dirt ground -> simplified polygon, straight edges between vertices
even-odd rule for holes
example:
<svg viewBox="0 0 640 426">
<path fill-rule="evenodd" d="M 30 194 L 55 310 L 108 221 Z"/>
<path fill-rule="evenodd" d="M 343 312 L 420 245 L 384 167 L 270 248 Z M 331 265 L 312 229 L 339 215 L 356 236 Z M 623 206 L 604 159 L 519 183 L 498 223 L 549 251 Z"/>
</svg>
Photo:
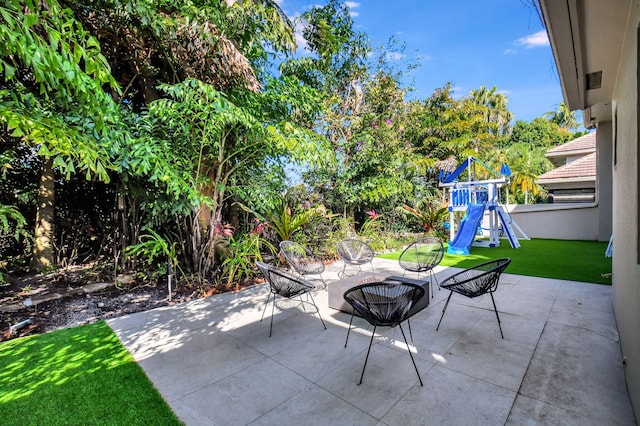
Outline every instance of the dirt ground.
<svg viewBox="0 0 640 426">
<path fill-rule="evenodd" d="M 111 280 L 95 274 L 86 274 L 86 268 L 76 268 L 45 275 L 30 275 L 14 277 L 10 276 L 8 282 L 0 285 L 0 341 L 85 324 L 182 302 L 219 293 L 219 289 L 206 287 L 190 288 L 185 284 L 172 283 L 172 302 L 168 301 L 168 289 L 166 276 L 150 283 L 127 277 L 124 282 L 117 285 Z M 252 280 L 238 287 L 245 287 L 263 280 Z M 86 293 L 86 289 L 92 285 L 98 288 L 95 292 Z M 55 300 L 43 301 L 54 297 Z"/>
</svg>

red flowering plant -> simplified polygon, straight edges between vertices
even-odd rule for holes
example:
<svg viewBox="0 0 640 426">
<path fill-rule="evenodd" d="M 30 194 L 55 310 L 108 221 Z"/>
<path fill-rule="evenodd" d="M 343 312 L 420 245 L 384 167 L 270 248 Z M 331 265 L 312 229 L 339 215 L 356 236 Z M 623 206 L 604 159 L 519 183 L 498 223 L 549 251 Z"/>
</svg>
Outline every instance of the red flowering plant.
<svg viewBox="0 0 640 426">
<path fill-rule="evenodd" d="M 280 240 L 292 240 L 294 234 L 301 231 L 305 226 L 318 219 L 326 215 L 326 210 L 323 205 L 312 205 L 310 201 L 305 201 L 298 204 L 294 203 L 287 194 L 283 194 L 275 200 L 271 208 L 261 213 L 253 210 L 247 206 L 241 204 L 240 206 L 245 210 L 253 214 L 259 218 L 254 231 L 258 233 L 267 231 L 269 232 L 275 232 Z M 263 236 L 268 236 L 264 232 Z"/>
<path fill-rule="evenodd" d="M 376 213 L 376 211 L 374 210 L 369 210 L 371 211 L 366 211 L 366 213 L 368 217 L 369 220 L 374 220 L 380 217 L 382 217 L 382 214 Z"/>
<path fill-rule="evenodd" d="M 228 238 L 233 236 L 234 232 L 234 227 L 229 224 L 223 224 L 221 220 L 217 220 L 214 224 L 213 229 L 213 235 L 216 237 Z"/>
<path fill-rule="evenodd" d="M 433 199 L 423 201 L 422 209 L 418 206 L 411 207 L 411 206 L 404 204 L 401 208 L 413 216 L 418 219 L 427 233 L 438 230 L 442 227 L 447 214 L 448 214 L 448 210 L 447 206 Z"/>
<path fill-rule="evenodd" d="M 236 289 L 239 287 L 241 280 L 255 276 L 257 272 L 254 262 L 263 260 L 262 254 L 268 252 L 274 256 L 277 252 L 276 247 L 268 241 L 269 229 L 268 225 L 256 217 L 253 221 L 254 227 L 249 233 L 230 238 L 225 257 L 222 263 L 222 276 L 226 278 L 226 287 L 229 288 L 235 283 Z"/>
<path fill-rule="evenodd" d="M 384 232 L 384 221 L 381 219 L 384 215 L 377 213 L 375 210 L 365 211 L 367 217 L 366 218 L 360 229 L 360 235 L 369 242 L 370 242 L 372 246 L 379 247 L 381 244 L 383 248 L 385 243 L 381 239 Z"/>
<path fill-rule="evenodd" d="M 263 222 L 258 218 L 254 218 L 253 221 L 254 226 L 252 230 L 250 231 L 250 235 L 256 235 L 263 238 L 268 238 L 269 236 L 269 227 L 267 223 Z"/>
</svg>

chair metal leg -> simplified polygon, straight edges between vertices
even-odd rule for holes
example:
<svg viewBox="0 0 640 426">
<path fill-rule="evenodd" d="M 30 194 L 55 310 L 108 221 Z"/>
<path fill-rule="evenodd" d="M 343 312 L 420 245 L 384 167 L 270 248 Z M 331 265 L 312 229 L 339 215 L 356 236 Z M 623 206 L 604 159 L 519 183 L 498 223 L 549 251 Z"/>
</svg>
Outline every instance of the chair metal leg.
<svg viewBox="0 0 640 426">
<path fill-rule="evenodd" d="M 493 294 L 492 292 L 488 293 L 490 294 L 492 300 L 498 323 L 502 339 L 504 339 L 504 337 L 501 326 L 501 323 L 494 299 Z"/>
<path fill-rule="evenodd" d="M 262 322 L 264 315 L 266 311 L 266 309 L 272 293 L 271 292 L 268 294 L 268 298 L 264 306 L 264 307 L 260 322 Z"/>
<path fill-rule="evenodd" d="M 297 296 L 300 298 L 302 307 L 303 307 L 303 311 L 306 311 L 305 305 L 305 301 L 302 299 L 302 295 Z M 306 303 L 309 303 L 308 298 L 309 300 L 309 293 L 306 293 L 307 301 Z"/>
<path fill-rule="evenodd" d="M 433 284 L 433 280 L 435 279 L 437 286 L 437 288 L 440 292 L 440 287 L 437 277 L 433 271 L 434 270 L 430 270 L 430 281 L 431 295 L 432 299 L 434 297 Z"/>
<path fill-rule="evenodd" d="M 338 272 L 338 277 L 341 279 L 345 277 L 346 263 L 347 262 L 343 262 L 343 270 L 340 272 Z"/>
<path fill-rule="evenodd" d="M 270 332 L 269 337 L 273 336 L 272 335 L 272 331 L 273 319 L 276 302 L 276 294 L 274 294 L 272 309 L 272 312 L 270 326 Z"/>
<path fill-rule="evenodd" d="M 348 330 L 347 336 L 345 342 L 345 348 L 347 347 L 348 337 L 349 339 L 350 330 L 352 325 L 352 321 L 354 316 L 354 312 L 352 312 L 352 313 L 349 325 Z"/>
<path fill-rule="evenodd" d="M 451 291 L 449 296 L 448 297 L 443 310 L 440 320 L 437 326 L 436 331 L 438 331 L 440 324 L 443 318 L 448 305 L 451 298 L 453 294 L 453 292 Z"/>
<path fill-rule="evenodd" d="M 325 324 L 321 316 L 319 309 L 315 303 L 313 297 L 310 292 L 308 293 L 307 293 L 310 297 L 313 304 L 316 309 L 318 315 L 320 319 L 325 330 L 327 329 Z"/>
<path fill-rule="evenodd" d="M 323 286 L 320 290 L 326 290 L 327 288 L 327 284 L 323 277 L 322 278 L 322 274 L 319 274 L 320 278 L 321 282 L 322 280 Z"/>
<path fill-rule="evenodd" d="M 402 324 L 398 324 L 399 327 L 402 333 L 404 339 L 407 346 L 408 352 L 413 364 L 419 379 L 421 386 L 423 386 L 423 382 L 422 381 L 414 359 L 412 355 L 411 350 L 408 344 L 405 334 L 401 325 Z"/>
<path fill-rule="evenodd" d="M 367 353 L 365 360 L 365 361 L 361 375 L 360 381 L 358 383 L 359 386 L 362 382 L 367 363 L 371 348 L 377 326 L 374 326 L 374 327 L 371 338 Z"/>
<path fill-rule="evenodd" d="M 413 337 L 412 335 L 412 331 L 410 323 L 410 319 L 408 317 L 407 320 L 408 326 L 409 328 L 410 336 L 412 343 L 413 345 L 414 343 Z"/>
<path fill-rule="evenodd" d="M 434 274 L 430 273 L 430 284 L 431 298 L 434 298 L 433 283 L 433 275 Z"/>
</svg>

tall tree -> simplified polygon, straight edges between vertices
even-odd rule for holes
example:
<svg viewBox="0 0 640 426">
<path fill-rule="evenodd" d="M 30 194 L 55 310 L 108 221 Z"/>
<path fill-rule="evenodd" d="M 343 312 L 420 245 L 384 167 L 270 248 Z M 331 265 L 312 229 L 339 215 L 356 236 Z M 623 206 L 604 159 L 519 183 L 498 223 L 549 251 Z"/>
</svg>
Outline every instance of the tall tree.
<svg viewBox="0 0 640 426">
<path fill-rule="evenodd" d="M 515 124 L 511 135 L 508 141 L 511 145 L 521 143 L 536 147 L 540 147 L 549 148 L 569 141 L 573 136 L 568 130 L 560 128 L 558 125 L 542 117 L 539 117 L 529 122 L 519 120 Z"/>
<path fill-rule="evenodd" d="M 104 90 L 103 85 L 117 94 L 118 88 L 96 39 L 83 29 L 70 10 L 62 8 L 55 0 L 40 2 L 22 1 L 5 2 L 0 8 L 0 62 L 4 82 L 0 94 L 0 121 L 12 135 L 35 147 L 44 159 L 38 202 L 38 214 L 32 266 L 36 271 L 53 267 L 54 208 L 54 188 L 53 169 L 57 168 L 67 176 L 79 170 L 104 180 L 110 179 L 107 170 L 112 167 L 109 157 L 109 146 L 118 137 L 114 129 L 118 115 L 116 105 Z"/>
<path fill-rule="evenodd" d="M 286 105 L 280 92 L 285 86 L 260 93 L 245 91 L 229 96 L 198 80 L 189 79 L 176 85 L 164 85 L 159 88 L 170 97 L 157 100 L 149 105 L 149 115 L 144 118 L 150 122 L 149 130 L 165 144 L 167 160 L 171 159 L 187 174 L 197 190 L 206 195 L 207 199 L 181 203 L 184 209 L 181 213 L 188 218 L 189 243 L 184 253 L 189 255 L 189 267 L 203 280 L 214 271 L 218 245 L 228 234 L 223 218 L 225 203 L 238 185 L 243 185 L 246 193 L 248 184 L 241 177 L 250 175 L 257 165 L 278 161 L 279 157 L 286 155 L 296 159 L 326 161 L 322 144 L 307 131 L 290 120 L 284 120 L 278 111 Z M 314 103 L 314 92 L 298 86 L 297 97 L 285 98 L 290 109 Z M 165 213 L 165 217 L 170 217 L 171 211 Z M 262 185 L 257 181 L 254 186 Z M 294 91 L 292 87 L 285 88 Z"/>
<path fill-rule="evenodd" d="M 548 112 L 544 115 L 550 122 L 555 124 L 562 129 L 567 131 L 574 130 L 578 128 L 578 122 L 575 113 L 569 109 L 569 107 L 562 100 L 558 106 L 557 110 Z"/>
<path fill-rule="evenodd" d="M 261 86 L 260 78 L 269 58 L 269 51 L 288 52 L 295 47 L 293 29 L 290 21 L 275 2 L 268 0 L 231 1 L 209 0 L 194 3 L 175 0 L 135 0 L 131 1 L 111 0 L 91 0 L 85 1 L 67 0 L 77 17 L 105 47 L 105 54 L 113 69 L 113 74 L 125 90 L 125 98 L 137 105 L 143 105 L 156 99 L 160 96 L 156 88 L 159 83 L 171 84 L 180 82 L 187 78 L 197 78 L 219 90 L 244 87 L 256 92 Z"/>
<path fill-rule="evenodd" d="M 159 83 L 177 83 L 192 75 L 212 84 L 213 90 L 226 90 L 235 100 L 246 99 L 252 108 L 259 105 L 249 95 L 269 86 L 267 70 L 268 60 L 274 51 L 290 51 L 295 45 L 291 24 L 275 2 L 268 0 L 225 2 L 214 0 L 194 4 L 190 2 L 143 0 L 128 2 L 112 0 L 65 1 L 66 9 L 54 0 L 36 3 L 26 0 L 8 2 L 0 7 L 0 40 L 0 67 L 5 81 L 0 94 L 0 120 L 13 135 L 38 148 L 45 167 L 42 182 L 52 183 L 52 171 L 68 176 L 80 171 L 107 182 L 113 177 L 139 200 L 135 212 L 142 206 L 151 215 L 163 209 L 177 211 L 200 197 L 191 191 L 195 177 L 185 173 L 184 164 L 169 158 L 165 137 L 155 131 L 153 121 L 146 120 L 143 107 L 162 95 L 157 89 Z M 309 101 L 309 94 L 293 80 L 281 80 L 277 90 L 270 92 L 271 112 L 279 117 L 263 123 L 265 140 L 277 139 L 283 145 L 295 136 L 307 142 L 315 139 L 292 128 L 295 123 L 312 121 L 316 101 Z M 51 185 L 43 185 L 40 216 L 44 237 L 34 257 L 39 268 L 52 267 L 53 218 L 43 213 L 52 212 L 54 196 Z M 137 219 L 131 224 L 123 219 L 123 229 L 139 227 Z M 199 119 L 181 115 L 182 124 Z M 132 104 L 143 115 L 131 114 L 128 108 Z M 285 101 L 292 94 L 305 102 Z M 281 130 L 288 126 L 290 137 L 283 137 Z M 231 131 L 229 143 L 238 143 Z M 181 195 L 187 203 L 175 203 Z M 113 99 L 128 107 L 121 109 Z M 125 88 L 121 93 L 116 80 Z M 104 53 L 100 48 L 100 41 L 104 43 Z"/>
<path fill-rule="evenodd" d="M 306 84 L 321 91 L 325 97 L 324 116 L 316 125 L 322 135 L 328 138 L 335 147 L 343 139 L 348 136 L 351 119 L 360 114 L 363 94 L 363 85 L 368 76 L 367 58 L 371 51 L 369 40 L 365 33 L 355 31 L 353 22 L 348 8 L 342 0 L 329 0 L 325 6 L 315 6 L 301 15 L 298 22 L 302 29 L 302 34 L 307 43 L 310 54 L 283 62 L 280 68 L 283 75 L 294 76 Z"/>
<path fill-rule="evenodd" d="M 482 149 L 493 144 L 495 140 L 498 127 L 496 123 L 487 120 L 487 108 L 477 103 L 470 96 L 460 99 L 453 98 L 451 82 L 441 88 L 436 89 L 420 108 L 414 104 L 411 115 L 416 114 L 422 118 L 418 121 L 412 118 L 410 132 L 413 136 L 412 142 L 419 152 L 437 159 L 442 160 L 452 155 L 461 159 L 471 155 L 477 156 Z M 421 125 L 423 129 L 415 129 Z"/>
<path fill-rule="evenodd" d="M 485 108 L 485 117 L 487 122 L 495 124 L 496 136 L 505 135 L 510 134 L 511 128 L 510 122 L 513 120 L 513 115 L 508 109 L 508 98 L 502 93 L 498 93 L 496 85 L 489 89 L 482 85 L 479 89 L 470 91 L 469 95 L 475 104 Z"/>
<path fill-rule="evenodd" d="M 545 149 L 524 144 L 517 144 L 512 146 L 508 149 L 507 154 L 510 159 L 509 163 L 513 174 L 511 175 L 510 189 L 515 195 L 520 194 L 524 195 L 524 203 L 529 204 L 529 194 L 538 195 L 541 191 L 541 187 L 535 182 L 539 175 L 544 173 L 553 167 L 544 155 Z"/>
</svg>

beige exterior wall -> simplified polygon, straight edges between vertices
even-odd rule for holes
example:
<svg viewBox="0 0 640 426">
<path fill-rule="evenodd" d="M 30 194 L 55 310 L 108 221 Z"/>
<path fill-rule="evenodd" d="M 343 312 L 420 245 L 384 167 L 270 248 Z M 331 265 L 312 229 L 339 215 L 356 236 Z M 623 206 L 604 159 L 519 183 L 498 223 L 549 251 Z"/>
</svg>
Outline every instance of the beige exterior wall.
<svg viewBox="0 0 640 426">
<path fill-rule="evenodd" d="M 553 190 L 564 189 L 575 189 L 579 185 L 580 188 L 595 188 L 596 183 L 595 180 L 585 180 L 581 181 L 573 180 L 568 182 L 552 183 L 545 183 L 544 185 L 549 191 Z"/>
<path fill-rule="evenodd" d="M 592 204 L 586 206 L 575 204 L 547 204 L 545 205 L 507 205 L 506 208 L 513 219 L 529 238 L 542 238 L 546 239 L 608 241 L 611 234 L 602 237 L 599 228 L 599 206 Z"/>
<path fill-rule="evenodd" d="M 626 368 L 627 385 L 636 414 L 640 413 L 640 269 L 638 255 L 638 197 L 639 193 L 638 180 L 638 80 L 638 27 L 640 23 L 640 6 L 635 1 L 630 11 L 613 99 L 614 122 L 612 128 L 617 147 L 616 163 L 613 170 L 613 231 L 614 235 L 613 278 L 613 302 Z"/>
<path fill-rule="evenodd" d="M 558 203 L 538 205 L 509 205 L 505 207 L 514 220 L 530 238 L 560 239 L 567 240 L 587 240 L 608 241 L 612 232 L 612 209 L 613 197 L 612 186 L 613 182 L 612 167 L 613 161 L 612 122 L 599 123 L 596 142 L 598 154 L 597 167 L 597 182 L 582 182 L 583 187 L 596 187 L 596 202 L 589 204 L 562 204 Z M 547 184 L 549 189 L 563 189 L 575 187 L 575 183 Z"/>
<path fill-rule="evenodd" d="M 584 156 L 582 155 L 577 155 L 573 156 L 568 156 L 566 159 L 566 163 L 564 164 L 567 164 L 571 162 L 582 158 Z"/>
<path fill-rule="evenodd" d="M 612 122 L 607 122 L 600 125 L 596 136 L 597 152 L 597 197 L 599 209 L 598 216 L 599 240 L 604 241 L 609 239 L 612 233 L 613 192 L 612 189 L 613 184 L 612 175 L 613 159 L 612 126 Z"/>
</svg>

